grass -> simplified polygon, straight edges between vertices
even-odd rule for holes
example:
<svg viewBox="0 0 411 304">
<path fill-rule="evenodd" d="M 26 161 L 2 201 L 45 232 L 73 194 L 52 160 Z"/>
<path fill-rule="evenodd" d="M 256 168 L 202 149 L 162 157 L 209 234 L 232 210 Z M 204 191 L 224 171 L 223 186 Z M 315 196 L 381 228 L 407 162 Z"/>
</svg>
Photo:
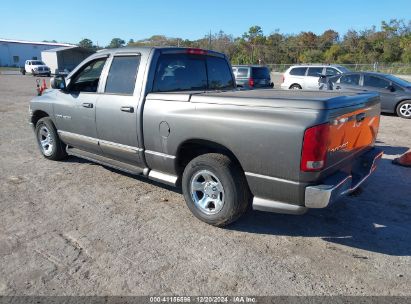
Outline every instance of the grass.
<svg viewBox="0 0 411 304">
<path fill-rule="evenodd" d="M 18 71 L 21 69 L 18 67 L 0 67 L 0 71 Z"/>
</svg>

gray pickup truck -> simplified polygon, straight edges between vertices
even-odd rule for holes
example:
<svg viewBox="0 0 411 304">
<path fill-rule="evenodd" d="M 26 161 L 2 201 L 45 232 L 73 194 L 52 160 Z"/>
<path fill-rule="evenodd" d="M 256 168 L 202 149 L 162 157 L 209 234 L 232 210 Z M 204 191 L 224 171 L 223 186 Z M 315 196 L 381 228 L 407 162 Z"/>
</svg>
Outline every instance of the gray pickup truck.
<svg viewBox="0 0 411 304">
<path fill-rule="evenodd" d="M 295 214 L 302 214 L 309 208 L 324 208 L 342 196 L 355 190 L 376 168 L 376 161 L 383 155 L 374 145 L 379 126 L 380 104 L 378 95 L 371 93 L 344 95 L 333 92 L 302 92 L 269 90 L 236 91 L 234 76 L 225 54 L 197 49 L 173 48 L 123 48 L 100 51 L 85 60 L 65 78 L 60 76 L 51 80 L 52 88 L 30 102 L 30 119 L 42 154 L 49 160 L 60 160 L 72 155 L 170 185 L 181 187 L 188 207 L 197 218 L 216 226 L 224 226 L 236 220 L 251 206 L 256 210 Z"/>
</svg>

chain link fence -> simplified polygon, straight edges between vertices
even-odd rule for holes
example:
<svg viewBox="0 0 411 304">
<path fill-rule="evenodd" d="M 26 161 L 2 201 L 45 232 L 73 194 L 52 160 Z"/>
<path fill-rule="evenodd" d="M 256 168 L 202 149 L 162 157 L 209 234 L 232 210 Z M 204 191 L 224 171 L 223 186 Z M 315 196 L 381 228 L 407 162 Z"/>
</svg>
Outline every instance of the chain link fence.
<svg viewBox="0 0 411 304">
<path fill-rule="evenodd" d="M 373 64 L 338 64 L 345 67 L 352 71 L 368 71 L 385 73 L 389 74 L 404 75 L 411 75 L 411 64 L 400 64 L 402 63 L 384 64 L 375 63 Z M 278 72 L 283 73 L 291 66 L 295 64 L 266 64 L 271 70 L 273 72 Z"/>
</svg>

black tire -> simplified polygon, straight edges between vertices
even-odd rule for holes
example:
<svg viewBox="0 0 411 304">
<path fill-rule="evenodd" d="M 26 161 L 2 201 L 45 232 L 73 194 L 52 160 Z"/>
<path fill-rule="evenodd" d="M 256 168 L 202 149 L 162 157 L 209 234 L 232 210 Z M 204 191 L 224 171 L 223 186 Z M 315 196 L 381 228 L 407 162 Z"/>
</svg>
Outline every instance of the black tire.
<svg viewBox="0 0 411 304">
<path fill-rule="evenodd" d="M 25 75 L 26 73 L 25 69 L 22 69 L 21 71 L 22 75 Z"/>
<path fill-rule="evenodd" d="M 61 141 L 59 137 L 56 129 L 52 121 L 49 117 L 44 117 L 37 121 L 35 130 L 36 138 L 38 144 L 41 152 L 45 158 L 56 161 L 64 159 L 68 156 L 65 150 L 65 145 Z M 42 141 L 45 145 L 43 147 Z"/>
<path fill-rule="evenodd" d="M 49 73 L 48 72 L 47 77 L 51 77 L 51 73 Z"/>
<path fill-rule="evenodd" d="M 245 176 L 240 167 L 228 157 L 224 155 L 215 153 L 209 153 L 197 157 L 190 162 L 186 167 L 183 174 L 182 183 L 183 192 L 186 203 L 191 212 L 199 219 L 211 225 L 221 227 L 228 225 L 238 219 L 247 209 L 250 204 L 251 195 L 247 184 Z M 218 181 L 222 186 L 223 203 L 221 209 L 216 213 L 212 214 L 208 214 L 200 207 L 195 203 L 198 191 L 192 194 L 192 181 L 202 172 L 209 172 L 216 177 Z M 207 184 L 205 180 L 202 184 Z"/>
<path fill-rule="evenodd" d="M 407 119 L 411 119 L 411 100 L 404 100 L 397 105 L 396 109 L 396 113 L 399 117 Z"/>
<path fill-rule="evenodd" d="M 298 90 L 296 89 L 300 90 L 303 88 L 298 84 L 294 84 L 292 85 L 291 85 L 289 89 L 294 90 Z"/>
<path fill-rule="evenodd" d="M 36 75 L 33 69 L 31 71 L 33 77 L 36 76 Z"/>
</svg>

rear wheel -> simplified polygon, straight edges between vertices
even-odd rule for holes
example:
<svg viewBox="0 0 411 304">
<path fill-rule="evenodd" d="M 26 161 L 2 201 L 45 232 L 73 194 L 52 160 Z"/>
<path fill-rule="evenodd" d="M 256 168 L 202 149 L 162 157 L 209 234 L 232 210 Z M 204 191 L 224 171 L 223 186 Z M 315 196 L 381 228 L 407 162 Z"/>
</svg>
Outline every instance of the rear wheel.
<svg viewBox="0 0 411 304">
<path fill-rule="evenodd" d="M 298 84 L 294 84 L 290 86 L 290 89 L 293 90 L 300 90 L 303 88 Z"/>
<path fill-rule="evenodd" d="M 65 145 L 63 144 L 58 136 L 57 131 L 53 123 L 50 118 L 44 117 L 37 122 L 35 132 L 38 144 L 41 152 L 45 158 L 52 160 L 61 160 L 67 157 L 67 154 L 65 150 Z"/>
<path fill-rule="evenodd" d="M 222 154 L 210 153 L 199 156 L 192 160 L 186 167 L 183 174 L 182 187 L 187 206 L 196 217 L 205 222 L 212 225 L 221 227 L 230 224 L 239 218 L 247 209 L 249 205 L 250 193 L 243 173 L 239 166 L 228 157 Z"/>
<path fill-rule="evenodd" d="M 411 100 L 406 100 L 401 102 L 400 102 L 397 107 L 396 110 L 397 115 L 400 117 L 408 119 L 411 119 Z"/>
</svg>

